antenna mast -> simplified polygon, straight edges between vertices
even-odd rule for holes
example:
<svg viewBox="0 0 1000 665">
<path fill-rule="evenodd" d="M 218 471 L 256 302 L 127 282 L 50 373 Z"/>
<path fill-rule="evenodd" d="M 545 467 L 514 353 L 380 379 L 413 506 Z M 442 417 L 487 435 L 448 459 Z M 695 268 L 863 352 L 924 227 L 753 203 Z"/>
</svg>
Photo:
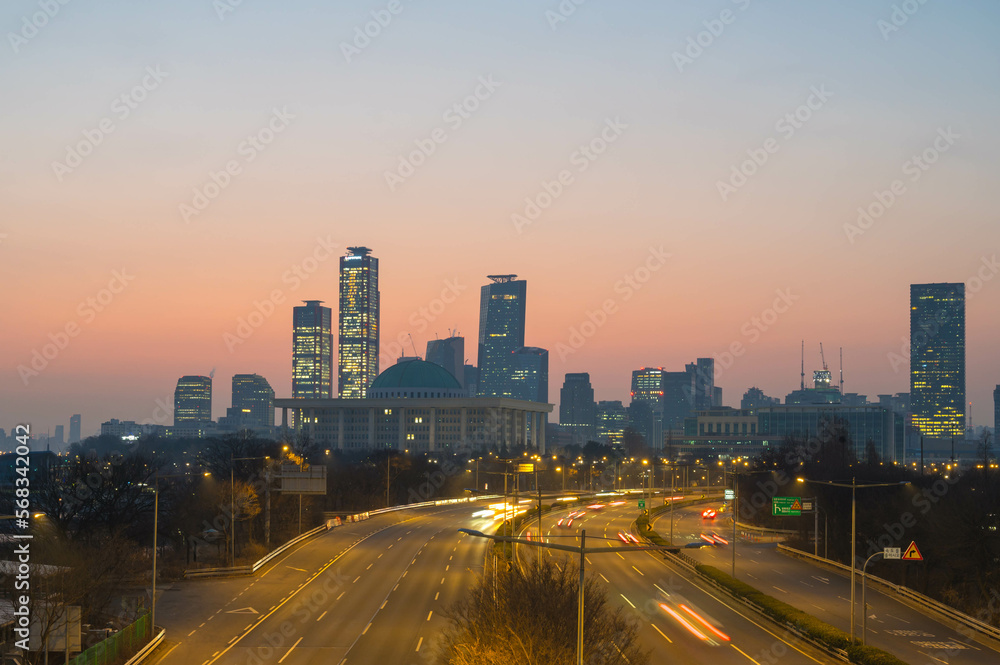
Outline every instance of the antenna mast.
<svg viewBox="0 0 1000 665">
<path fill-rule="evenodd" d="M 840 346 L 840 392 L 842 396 L 844 394 L 843 371 L 843 350 Z"/>
<path fill-rule="evenodd" d="M 801 370 L 800 389 L 804 391 L 804 375 L 805 377 L 804 368 L 804 340 L 802 340 L 801 347 Z"/>
</svg>

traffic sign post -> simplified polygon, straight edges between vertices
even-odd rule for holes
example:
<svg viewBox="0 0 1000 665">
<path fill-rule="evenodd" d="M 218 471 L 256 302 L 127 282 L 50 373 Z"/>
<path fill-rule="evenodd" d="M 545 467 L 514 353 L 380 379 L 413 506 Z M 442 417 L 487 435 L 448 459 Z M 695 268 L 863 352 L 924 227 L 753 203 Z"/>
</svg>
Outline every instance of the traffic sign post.
<svg viewBox="0 0 1000 665">
<path fill-rule="evenodd" d="M 922 555 L 916 545 L 915 541 L 911 541 L 904 554 L 902 554 L 901 559 L 907 561 L 923 561 Z"/>
<path fill-rule="evenodd" d="M 645 508 L 645 500 L 641 499 L 639 500 L 638 501 L 638 508 L 643 509 Z"/>
<path fill-rule="evenodd" d="M 797 497 L 772 497 L 772 515 L 777 516 L 801 516 L 803 508 L 801 499 Z"/>
<path fill-rule="evenodd" d="M 901 548 L 886 547 L 883 551 L 883 555 L 884 559 L 889 560 L 899 560 L 901 557 Z"/>
<path fill-rule="evenodd" d="M 724 498 L 726 501 L 730 501 L 734 499 L 735 497 L 735 491 L 731 489 L 725 489 L 724 492 Z"/>
</svg>

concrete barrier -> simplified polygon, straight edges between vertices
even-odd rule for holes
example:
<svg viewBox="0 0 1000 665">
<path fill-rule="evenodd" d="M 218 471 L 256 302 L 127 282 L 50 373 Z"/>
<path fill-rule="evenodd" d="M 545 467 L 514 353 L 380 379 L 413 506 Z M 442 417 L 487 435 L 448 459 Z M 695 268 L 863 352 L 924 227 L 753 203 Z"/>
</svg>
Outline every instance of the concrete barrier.
<svg viewBox="0 0 1000 665">
<path fill-rule="evenodd" d="M 161 628 L 156 636 L 134 656 L 125 663 L 125 665 L 137 665 L 145 660 L 152 652 L 163 640 L 165 636 L 165 630 Z"/>
</svg>

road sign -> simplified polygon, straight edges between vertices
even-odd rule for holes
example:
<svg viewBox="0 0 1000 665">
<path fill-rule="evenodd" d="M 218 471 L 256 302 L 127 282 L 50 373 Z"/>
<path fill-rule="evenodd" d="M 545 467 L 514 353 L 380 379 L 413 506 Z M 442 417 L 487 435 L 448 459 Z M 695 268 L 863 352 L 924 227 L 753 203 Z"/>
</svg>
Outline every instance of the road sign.
<svg viewBox="0 0 1000 665">
<path fill-rule="evenodd" d="M 802 499 L 802 512 L 812 512 L 814 509 L 814 501 L 811 499 Z"/>
<path fill-rule="evenodd" d="M 724 494 L 724 499 L 728 501 L 731 500 L 735 499 L 735 491 L 731 489 L 725 489 Z"/>
<path fill-rule="evenodd" d="M 517 464 L 517 473 L 530 473 L 534 472 L 534 463 L 527 463 L 525 464 Z"/>
<path fill-rule="evenodd" d="M 916 545 L 914 540 L 910 544 L 902 556 L 902 560 L 913 561 L 923 561 L 922 555 Z"/>
<path fill-rule="evenodd" d="M 889 560 L 897 560 L 901 558 L 901 548 L 885 547 L 883 553 L 884 559 Z"/>
<path fill-rule="evenodd" d="M 638 502 L 638 508 L 643 509 L 645 508 L 645 500 L 641 500 L 641 498 Z"/>
<path fill-rule="evenodd" d="M 796 497 L 772 497 L 772 515 L 777 516 L 800 516 L 802 511 L 802 503 L 800 498 Z"/>
</svg>

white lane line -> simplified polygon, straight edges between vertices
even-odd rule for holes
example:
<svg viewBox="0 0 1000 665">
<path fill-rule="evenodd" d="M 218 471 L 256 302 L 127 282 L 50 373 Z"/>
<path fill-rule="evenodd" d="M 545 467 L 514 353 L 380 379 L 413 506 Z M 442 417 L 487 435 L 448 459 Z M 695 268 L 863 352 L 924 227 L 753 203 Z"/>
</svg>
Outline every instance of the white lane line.
<svg viewBox="0 0 1000 665">
<path fill-rule="evenodd" d="M 903 619 L 890 614 L 886 613 L 886 616 L 892 617 L 892 618 L 905 623 L 909 624 L 910 622 Z"/>
<path fill-rule="evenodd" d="M 610 584 L 609 580 L 606 577 L 599 573 L 600 577 L 607 583 Z"/>
<path fill-rule="evenodd" d="M 782 592 L 787 594 L 788 592 L 783 589 L 780 588 L 772 585 L 775 589 Z"/>
<path fill-rule="evenodd" d="M 336 600 L 340 600 L 341 597 L 346 594 L 346 591 L 344 591 L 338 596 Z"/>
<path fill-rule="evenodd" d="M 197 632 L 197 629 L 193 629 L 190 633 L 189 632 L 187 636 L 190 637 L 196 632 Z"/>
<path fill-rule="evenodd" d="M 650 625 L 663 637 L 669 642 L 667 643 L 672 643 L 672 640 L 661 631 L 656 625 L 651 623 Z"/>
<path fill-rule="evenodd" d="M 760 579 L 753 575 L 752 574 L 746 573 L 747 576 L 753 579 L 758 580 Z"/>
<path fill-rule="evenodd" d="M 387 604 L 387 598 L 386 601 L 385 599 L 380 607 L 380 610 L 385 608 L 385 607 Z"/>
<path fill-rule="evenodd" d="M 445 581 L 445 579 L 446 578 L 442 577 L 440 583 L 441 584 L 443 585 Z"/>
<path fill-rule="evenodd" d="M 384 553 L 380 553 L 377 558 L 381 558 L 382 557 Z"/>
<path fill-rule="evenodd" d="M 737 647 L 735 645 L 731 644 L 731 646 L 739 652 L 756 665 L 760 665 L 760 663 L 747 654 Z"/>
<path fill-rule="evenodd" d="M 426 621 L 430 621 L 431 617 L 433 613 L 433 610 L 429 611 Z"/>
<path fill-rule="evenodd" d="M 799 580 L 800 582 L 801 583 L 813 589 L 814 585 L 808 583 L 803 580 Z"/>
<path fill-rule="evenodd" d="M 279 664 L 283 662 L 296 646 L 302 641 L 303 637 L 300 637 L 278 661 Z"/>
<path fill-rule="evenodd" d="M 644 576 L 644 574 L 637 568 L 633 565 L 632 568 L 642 576 Z"/>
<path fill-rule="evenodd" d="M 589 560 L 589 559 L 590 558 L 585 556 L 586 563 L 589 565 L 593 565 Z"/>
<path fill-rule="evenodd" d="M 826 578 L 815 576 L 810 576 L 814 579 L 825 584 L 829 584 L 829 580 Z"/>
<path fill-rule="evenodd" d="M 357 581 L 361 579 L 361 578 L 360 574 L 352 583 L 356 583 Z"/>
<path fill-rule="evenodd" d="M 624 560 L 625 558 L 621 554 L 616 552 L 617 555 Z"/>
<path fill-rule="evenodd" d="M 423 638 L 421 637 L 420 637 L 417 644 L 415 651 L 419 652 L 420 648 L 421 647 Z"/>
<path fill-rule="evenodd" d="M 203 623 L 199 625 L 199 628 L 204 627 L 205 623 L 204 621 Z"/>
<path fill-rule="evenodd" d="M 369 570 L 373 565 L 373 563 L 371 563 L 367 566 L 366 570 Z"/>
<path fill-rule="evenodd" d="M 368 624 L 362 633 L 362 635 L 365 635 L 368 631 L 372 625 L 373 622 L 369 622 Z"/>
<path fill-rule="evenodd" d="M 434 600 L 437 601 L 439 597 L 440 592 L 437 592 L 435 595 L 435 596 Z"/>
<path fill-rule="evenodd" d="M 324 611 L 316 620 L 318 623 L 327 613 L 327 611 Z"/>
<path fill-rule="evenodd" d="M 620 594 L 623 599 L 634 609 L 636 609 L 636 607 L 628 598 L 623 595 L 625 594 Z"/>
</svg>

